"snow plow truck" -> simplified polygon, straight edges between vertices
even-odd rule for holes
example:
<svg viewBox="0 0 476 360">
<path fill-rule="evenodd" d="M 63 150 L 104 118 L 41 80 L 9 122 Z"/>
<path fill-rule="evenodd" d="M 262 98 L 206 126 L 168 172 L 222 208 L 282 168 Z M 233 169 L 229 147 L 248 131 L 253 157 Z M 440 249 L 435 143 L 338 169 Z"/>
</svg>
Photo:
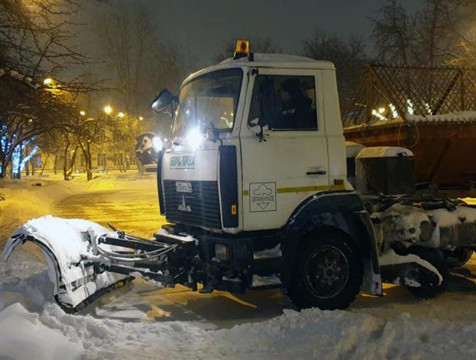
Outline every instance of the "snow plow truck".
<svg viewBox="0 0 476 360">
<path fill-rule="evenodd" d="M 220 290 L 243 294 L 246 290 L 279 287 L 298 308 L 343 309 L 350 305 L 360 291 L 382 296 L 382 282 L 406 286 L 416 297 L 432 297 L 444 290 L 450 267 L 464 265 L 476 247 L 476 210 L 459 200 L 449 199 L 428 190 L 416 190 L 412 151 L 399 147 L 368 148 L 344 141 L 334 64 L 297 56 L 250 53 L 248 41 L 239 41 L 234 57 L 190 75 L 183 83 L 178 97 L 163 89 L 150 106 L 156 111 L 168 111 L 173 117 L 173 138 L 165 142 L 153 141 L 158 148 L 157 182 L 160 211 L 168 223 L 148 240 L 83 220 L 72 220 L 49 217 L 31 220 L 13 233 L 4 250 L 4 260 L 8 259 L 15 248 L 26 242 L 34 242 L 44 251 L 57 302 L 67 311 L 73 312 L 89 304 L 100 295 L 133 278 L 145 278 L 169 287 L 179 284 L 204 293 Z"/>
</svg>

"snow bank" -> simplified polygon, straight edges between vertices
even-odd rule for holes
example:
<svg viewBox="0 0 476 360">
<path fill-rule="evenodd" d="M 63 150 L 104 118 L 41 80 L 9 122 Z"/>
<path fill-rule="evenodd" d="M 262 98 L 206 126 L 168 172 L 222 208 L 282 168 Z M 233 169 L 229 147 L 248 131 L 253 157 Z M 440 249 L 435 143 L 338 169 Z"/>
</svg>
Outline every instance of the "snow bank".
<svg viewBox="0 0 476 360">
<path fill-rule="evenodd" d="M 392 359 L 447 359 L 449 353 L 455 358 L 471 358 L 475 356 L 476 325 L 472 323 L 453 323 L 445 321 L 418 319 L 404 313 L 390 320 L 383 320 L 370 315 L 343 311 L 323 311 L 312 309 L 299 312 L 285 310 L 283 315 L 260 323 L 240 325 L 229 329 L 206 331 L 191 323 L 177 322 L 149 323 L 126 323 L 116 320 L 101 320 L 89 316 L 67 315 L 54 305 L 49 306 L 40 315 L 28 313 L 19 305 L 13 305 L 0 313 L 0 319 L 8 319 L 0 322 L 0 335 L 8 325 L 9 333 L 6 338 L 10 344 L 21 345 L 13 348 L 0 346 L 0 357 L 5 356 L 16 358 L 54 359 L 58 353 L 66 359 L 80 355 L 84 358 L 143 359 L 247 359 L 251 358 L 268 359 L 310 358 L 336 360 L 341 359 L 365 359 L 369 360 Z M 36 356 L 30 357 L 28 351 L 34 350 Z"/>
<path fill-rule="evenodd" d="M 116 319 L 102 319 L 87 315 L 68 315 L 58 307 L 42 288 L 48 281 L 47 273 L 39 266 L 18 252 L 19 261 L 11 264 L 0 263 L 0 299 L 4 299 L 6 293 L 16 293 L 16 298 L 9 296 L 4 306 L 0 306 L 0 358 L 15 359 L 178 359 L 265 359 L 313 358 L 326 360 L 349 359 L 379 360 L 384 359 L 447 359 L 449 353 L 454 358 L 476 358 L 476 324 L 472 310 L 476 299 L 474 295 L 457 295 L 454 300 L 438 300 L 414 304 L 416 315 L 423 309 L 429 313 L 428 317 L 411 316 L 405 312 L 405 305 L 396 303 L 383 308 L 374 303 L 373 307 L 363 311 L 375 311 L 379 316 L 363 313 L 357 306 L 349 311 L 323 311 L 311 309 L 300 312 L 285 309 L 282 315 L 262 322 L 239 325 L 229 329 L 205 330 L 202 323 L 170 321 L 168 317 L 155 321 L 142 315 L 136 322 L 127 322 Z M 469 311 L 468 316 L 453 314 L 459 309 L 462 313 Z M 30 302 L 30 297 L 37 298 L 35 303 Z M 18 278 L 9 275 L 18 274 Z"/>
<path fill-rule="evenodd" d="M 10 306 L 0 313 L 0 358 L 15 359 L 48 359 L 55 360 L 78 359 L 80 355 L 84 352 L 83 345 L 79 342 L 73 342 L 59 331 L 50 328 L 44 325 L 39 319 L 39 315 L 31 313 L 25 310 L 21 304 L 17 303 Z"/>
</svg>

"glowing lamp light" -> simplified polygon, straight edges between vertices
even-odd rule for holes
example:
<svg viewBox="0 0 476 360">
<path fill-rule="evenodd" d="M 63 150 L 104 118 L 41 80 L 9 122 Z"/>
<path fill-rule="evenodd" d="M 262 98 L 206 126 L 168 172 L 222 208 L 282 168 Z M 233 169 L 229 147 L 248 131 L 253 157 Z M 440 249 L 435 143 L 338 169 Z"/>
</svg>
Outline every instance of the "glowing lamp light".
<svg viewBox="0 0 476 360">
<path fill-rule="evenodd" d="M 113 108 L 109 105 L 106 105 L 103 109 L 104 113 L 108 115 L 109 115 L 113 112 Z"/>
<path fill-rule="evenodd" d="M 382 107 L 378 109 L 378 111 L 380 114 L 384 114 L 386 110 L 385 107 Z"/>
<path fill-rule="evenodd" d="M 79 112 L 81 116 L 85 116 L 86 114 L 86 112 L 85 111 L 81 111 Z"/>
<path fill-rule="evenodd" d="M 141 120 L 141 121 L 145 119 L 143 118 L 145 117 L 139 116 L 139 120 Z"/>
<path fill-rule="evenodd" d="M 120 118 L 124 118 L 125 117 L 125 113 L 123 112 L 119 112 L 117 116 Z"/>
<path fill-rule="evenodd" d="M 413 102 L 409 99 L 408 98 L 406 102 L 407 104 L 407 111 L 409 115 L 414 115 L 415 111 L 414 113 L 414 106 Z"/>
<path fill-rule="evenodd" d="M 393 119 L 399 118 L 398 117 L 398 113 L 395 106 L 396 105 L 390 104 L 389 105 L 392 115 Z"/>
<path fill-rule="evenodd" d="M 204 140 L 205 139 L 202 133 L 200 132 L 199 128 L 195 128 L 191 130 L 190 131 L 186 136 L 186 141 L 189 147 L 194 151 L 198 149 Z"/>
<path fill-rule="evenodd" d="M 55 81 L 51 78 L 46 78 L 45 80 L 44 78 L 43 84 L 47 86 L 49 86 L 53 84 L 54 82 Z"/>
<path fill-rule="evenodd" d="M 380 120 L 384 121 L 389 120 L 378 111 L 374 109 L 372 111 L 372 115 L 376 117 Z"/>
<path fill-rule="evenodd" d="M 163 144 L 162 140 L 158 137 L 154 137 L 152 140 L 152 142 L 153 146 L 156 151 L 161 151 L 163 148 Z"/>
</svg>

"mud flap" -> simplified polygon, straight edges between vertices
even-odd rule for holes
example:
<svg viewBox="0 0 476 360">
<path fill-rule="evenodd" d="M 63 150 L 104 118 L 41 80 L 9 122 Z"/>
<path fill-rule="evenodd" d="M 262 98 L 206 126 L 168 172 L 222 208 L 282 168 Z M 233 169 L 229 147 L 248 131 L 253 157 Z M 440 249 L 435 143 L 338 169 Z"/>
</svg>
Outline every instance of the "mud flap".
<svg viewBox="0 0 476 360">
<path fill-rule="evenodd" d="M 15 231 L 5 246 L 3 257 L 6 262 L 17 247 L 29 241 L 39 246 L 45 254 L 49 277 L 54 285 L 54 298 L 65 311 L 71 312 L 89 303 L 100 294 L 128 279 L 125 275 L 115 274 L 101 270 L 94 261 L 81 261 L 86 258 L 94 258 L 91 240 L 112 233 L 100 225 L 86 220 L 56 218 L 51 216 L 47 216 L 29 221 Z"/>
</svg>

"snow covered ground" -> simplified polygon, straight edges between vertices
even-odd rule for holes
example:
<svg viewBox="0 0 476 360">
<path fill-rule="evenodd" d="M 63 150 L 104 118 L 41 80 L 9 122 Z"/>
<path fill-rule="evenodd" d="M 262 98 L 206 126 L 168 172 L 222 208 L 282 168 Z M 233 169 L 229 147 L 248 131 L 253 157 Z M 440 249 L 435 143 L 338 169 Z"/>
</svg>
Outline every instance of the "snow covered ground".
<svg viewBox="0 0 476 360">
<path fill-rule="evenodd" d="M 0 262 L 0 359 L 242 359 L 249 358 L 270 359 L 305 358 L 330 359 L 476 359 L 476 286 L 469 271 L 476 272 L 476 260 L 472 259 L 467 268 L 451 278 L 448 292 L 434 300 L 418 301 L 399 287 L 388 287 L 384 298 L 360 296 L 349 310 L 331 312 L 314 309 L 297 312 L 286 308 L 286 302 L 278 291 L 252 292 L 240 297 L 220 292 L 208 295 L 194 293 L 182 287 L 157 290 L 152 284 L 136 281 L 108 295 L 77 315 L 67 315 L 51 300 L 52 288 L 44 264 L 38 261 L 38 254 L 29 247 L 13 254 L 13 259 L 7 264 Z M 57 216 L 84 217 L 104 225 L 106 221 L 121 222 L 120 227 L 128 231 L 140 229 L 149 235 L 159 224 L 153 178 L 131 175 L 110 175 L 87 184 L 81 179 L 67 184 L 53 180 L 40 180 L 46 183 L 42 187 L 31 186 L 36 180 L 17 183 L 0 183 L 0 191 L 8 199 L 1 203 L 0 225 L 14 226 L 29 219 L 51 213 Z M 142 206 L 134 211 L 132 205 L 138 201 Z M 81 207 L 81 199 L 87 199 L 87 203 Z M 0 243 L 6 239 L 2 232 Z"/>
</svg>

